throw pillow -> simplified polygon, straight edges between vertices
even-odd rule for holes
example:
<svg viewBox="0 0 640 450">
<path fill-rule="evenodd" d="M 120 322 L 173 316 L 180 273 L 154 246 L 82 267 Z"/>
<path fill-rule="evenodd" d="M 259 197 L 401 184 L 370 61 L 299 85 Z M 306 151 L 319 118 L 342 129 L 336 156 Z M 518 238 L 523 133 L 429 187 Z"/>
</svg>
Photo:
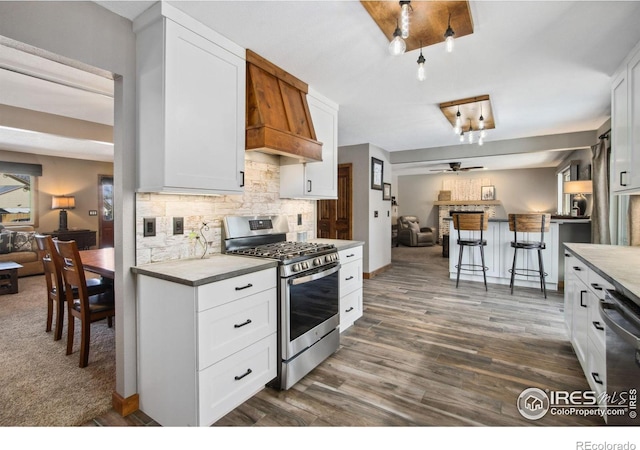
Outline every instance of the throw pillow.
<svg viewBox="0 0 640 450">
<path fill-rule="evenodd" d="M 418 223 L 416 222 L 409 222 L 409 226 L 412 231 L 416 233 L 418 233 L 420 232 L 420 228 Z"/>
<path fill-rule="evenodd" d="M 35 232 L 25 232 L 20 231 L 14 232 L 13 241 L 13 251 L 16 252 L 30 251 L 34 251 L 35 243 Z"/>
<path fill-rule="evenodd" d="M 12 244 L 11 246 L 12 238 L 12 233 L 8 232 L 4 232 L 0 233 L 0 254 L 7 254 L 11 252 Z"/>
</svg>

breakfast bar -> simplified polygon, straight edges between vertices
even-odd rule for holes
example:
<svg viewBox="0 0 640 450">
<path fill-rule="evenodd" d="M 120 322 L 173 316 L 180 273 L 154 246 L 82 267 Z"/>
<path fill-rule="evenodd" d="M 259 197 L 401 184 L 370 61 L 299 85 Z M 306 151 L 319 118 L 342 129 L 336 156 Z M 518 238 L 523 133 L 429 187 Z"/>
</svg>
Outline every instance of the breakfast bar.
<svg viewBox="0 0 640 450">
<path fill-rule="evenodd" d="M 560 290 L 564 283 L 564 260 L 563 243 L 567 242 L 590 243 L 590 234 L 591 224 L 589 219 L 552 219 L 549 232 L 545 233 L 544 240 L 546 244 L 546 249 L 542 251 L 544 268 L 547 274 L 545 278 L 547 290 Z M 484 233 L 484 239 L 488 242 L 484 250 L 487 281 L 496 284 L 509 285 L 511 275 L 510 271 L 513 260 L 513 249 L 510 244 L 513 239 L 513 233 L 509 229 L 508 218 L 489 218 L 488 223 L 488 228 Z M 450 279 L 456 279 L 459 248 L 457 241 L 457 231 L 451 222 L 450 227 L 451 233 L 449 241 L 449 273 Z M 529 275 L 516 274 L 515 279 L 515 286 L 539 288 L 539 278 Z M 532 254 L 528 255 L 518 253 L 517 267 L 537 269 L 538 263 L 536 256 Z M 463 263 L 481 265 L 480 252 L 463 252 Z M 461 273 L 460 280 L 483 282 L 482 271 L 474 273 Z M 524 240 L 539 240 L 541 233 L 524 233 Z M 470 232 L 473 238 L 479 238 L 479 232 Z"/>
</svg>

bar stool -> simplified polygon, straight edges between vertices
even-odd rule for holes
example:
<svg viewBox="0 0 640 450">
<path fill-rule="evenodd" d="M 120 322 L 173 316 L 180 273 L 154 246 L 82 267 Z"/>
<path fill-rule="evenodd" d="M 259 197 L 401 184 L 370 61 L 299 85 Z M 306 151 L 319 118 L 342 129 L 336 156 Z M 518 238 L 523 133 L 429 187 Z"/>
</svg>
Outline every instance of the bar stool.
<svg viewBox="0 0 640 450">
<path fill-rule="evenodd" d="M 540 280 L 540 286 L 545 298 L 547 298 L 546 289 L 545 276 L 548 275 L 544 271 L 542 252 L 546 247 L 544 240 L 544 233 L 549 231 L 551 214 L 508 214 L 509 226 L 509 230 L 514 232 L 514 239 L 510 244 L 514 251 L 512 267 L 509 271 L 511 274 L 510 285 L 511 293 L 513 295 L 515 275 L 528 276 L 537 276 Z M 536 250 L 538 259 L 538 269 L 520 268 L 516 268 L 517 253 L 518 249 L 527 250 Z M 518 240 L 518 233 L 536 233 L 540 233 L 540 241 L 530 241 Z"/>
<path fill-rule="evenodd" d="M 484 247 L 488 244 L 483 236 L 483 232 L 488 229 L 488 222 L 484 212 L 469 212 L 456 212 L 451 214 L 454 226 L 458 233 L 457 243 L 459 247 L 458 263 L 455 267 L 457 268 L 456 289 L 458 287 L 461 270 L 476 272 L 481 270 L 483 274 L 485 290 L 488 290 L 487 286 L 486 273 L 488 269 L 485 263 L 484 252 Z M 482 265 L 472 264 L 462 264 L 463 252 L 464 247 L 479 247 Z M 461 231 L 480 231 L 479 239 L 469 236 L 462 239 Z"/>
</svg>

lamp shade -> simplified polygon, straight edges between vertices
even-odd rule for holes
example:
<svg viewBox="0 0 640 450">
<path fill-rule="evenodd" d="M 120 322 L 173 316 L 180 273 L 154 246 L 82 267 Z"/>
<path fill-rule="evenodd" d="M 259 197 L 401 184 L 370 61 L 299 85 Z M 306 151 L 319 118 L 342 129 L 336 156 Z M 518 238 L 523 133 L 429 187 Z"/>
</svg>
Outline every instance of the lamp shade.
<svg viewBox="0 0 640 450">
<path fill-rule="evenodd" d="M 52 209 L 60 209 L 64 210 L 69 209 L 75 209 L 75 196 L 52 196 Z"/>
<path fill-rule="evenodd" d="M 564 186 L 563 188 L 565 194 L 592 194 L 592 180 L 580 180 L 578 181 L 570 181 L 564 182 Z"/>
</svg>

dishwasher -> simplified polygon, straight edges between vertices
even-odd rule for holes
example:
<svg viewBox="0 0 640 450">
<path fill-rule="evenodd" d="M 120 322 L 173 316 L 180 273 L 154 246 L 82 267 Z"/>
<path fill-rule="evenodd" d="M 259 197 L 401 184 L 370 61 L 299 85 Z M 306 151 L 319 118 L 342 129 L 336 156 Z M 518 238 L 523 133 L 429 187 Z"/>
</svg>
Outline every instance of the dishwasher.
<svg viewBox="0 0 640 450">
<path fill-rule="evenodd" d="M 606 350 L 607 402 L 607 425 L 640 425 L 640 421 L 637 417 L 637 397 L 640 386 L 640 306 L 617 290 L 606 290 L 605 299 L 600 301 L 599 307 L 601 316 L 606 325 L 606 337 L 605 346 Z"/>
</svg>

